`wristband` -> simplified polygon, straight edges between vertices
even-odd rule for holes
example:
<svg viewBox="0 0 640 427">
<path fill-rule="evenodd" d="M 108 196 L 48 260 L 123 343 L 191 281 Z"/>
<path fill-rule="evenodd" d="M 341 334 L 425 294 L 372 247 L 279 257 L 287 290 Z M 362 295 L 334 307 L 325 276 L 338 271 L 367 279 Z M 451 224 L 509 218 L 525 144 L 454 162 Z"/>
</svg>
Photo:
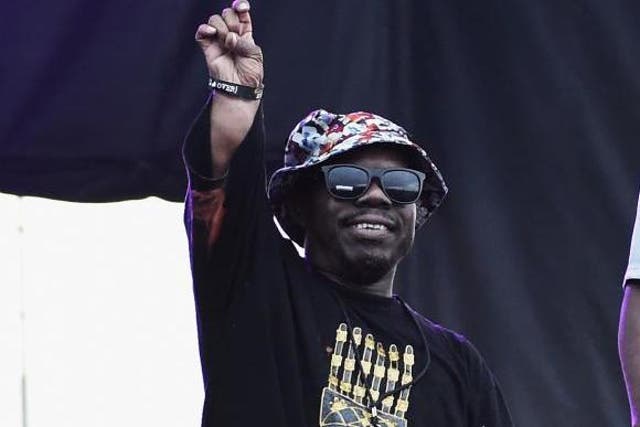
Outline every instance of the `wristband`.
<svg viewBox="0 0 640 427">
<path fill-rule="evenodd" d="M 260 100 L 263 95 L 264 86 L 262 83 L 257 87 L 251 87 L 212 78 L 210 78 L 208 84 L 209 88 L 215 90 L 219 91 L 230 96 L 251 100 Z"/>
</svg>

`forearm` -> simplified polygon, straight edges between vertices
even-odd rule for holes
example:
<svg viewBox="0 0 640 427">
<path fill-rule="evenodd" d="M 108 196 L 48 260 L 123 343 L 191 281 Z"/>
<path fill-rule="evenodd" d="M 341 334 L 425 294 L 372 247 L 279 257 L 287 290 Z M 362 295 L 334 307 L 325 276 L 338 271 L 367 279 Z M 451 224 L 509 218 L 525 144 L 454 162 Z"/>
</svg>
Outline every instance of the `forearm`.
<svg viewBox="0 0 640 427">
<path fill-rule="evenodd" d="M 264 75 L 262 50 L 253 41 L 249 2 L 245 0 L 234 1 L 231 8 L 224 9 L 220 15 L 216 14 L 209 17 L 207 23 L 199 26 L 195 37 L 202 50 L 207 65 L 209 77 L 233 85 L 247 86 L 254 89 L 261 88 Z M 249 132 L 259 107 L 260 101 L 255 99 L 258 95 L 254 92 L 248 99 L 236 92 L 230 94 L 214 93 L 211 104 L 210 129 L 211 159 L 213 178 L 220 178 L 225 175 L 234 154 Z"/>
<path fill-rule="evenodd" d="M 631 412 L 632 427 L 640 427 L 640 280 L 637 279 L 628 281 L 624 291 L 624 295 L 621 310 L 618 339 L 620 359 L 621 363 L 628 395 Z"/>
<path fill-rule="evenodd" d="M 243 139 L 237 146 L 229 163 L 228 172 L 221 177 L 216 177 L 212 170 L 212 159 L 219 159 L 218 155 L 210 153 L 220 139 L 210 128 L 212 115 L 210 111 L 212 105 L 211 98 L 192 126 L 185 140 L 183 151 L 183 158 L 188 171 L 189 185 L 187 196 L 186 217 L 190 231 L 198 230 L 198 233 L 190 233 L 192 247 L 208 251 L 218 239 L 227 208 L 231 208 L 235 220 L 240 216 L 238 212 L 239 207 L 238 202 L 248 196 L 252 202 L 250 209 L 255 211 L 260 196 L 267 197 L 264 188 L 264 160 L 263 155 L 265 139 L 262 113 L 259 108 L 249 129 Z M 235 194 L 228 203 L 226 200 L 227 193 Z M 209 141 L 210 135 L 214 135 L 213 141 Z M 216 116 L 213 121 L 219 120 Z"/>
<path fill-rule="evenodd" d="M 211 105 L 210 116 L 210 137 L 213 178 L 219 178 L 225 175 L 235 152 L 247 135 L 253 123 L 261 101 L 246 100 L 234 98 L 221 94 L 214 94 Z"/>
</svg>

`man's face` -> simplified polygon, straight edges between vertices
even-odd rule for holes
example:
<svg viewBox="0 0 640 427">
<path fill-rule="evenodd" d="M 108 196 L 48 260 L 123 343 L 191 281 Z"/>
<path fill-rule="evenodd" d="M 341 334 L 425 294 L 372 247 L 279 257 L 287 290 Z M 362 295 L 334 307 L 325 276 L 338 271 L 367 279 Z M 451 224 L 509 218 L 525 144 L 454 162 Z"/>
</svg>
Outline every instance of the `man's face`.
<svg viewBox="0 0 640 427">
<path fill-rule="evenodd" d="M 320 270 L 357 285 L 366 285 L 377 281 L 393 270 L 410 249 L 413 243 L 415 231 L 416 211 L 416 204 L 395 204 L 383 192 L 378 181 L 374 179 L 365 193 L 355 200 L 342 200 L 332 197 L 327 191 L 323 181 L 317 182 L 304 200 L 300 210 L 306 231 L 305 248 L 308 257 L 313 265 Z M 370 168 L 407 168 L 408 164 L 401 150 L 385 146 L 371 146 L 340 155 L 329 163 L 348 163 Z"/>
</svg>

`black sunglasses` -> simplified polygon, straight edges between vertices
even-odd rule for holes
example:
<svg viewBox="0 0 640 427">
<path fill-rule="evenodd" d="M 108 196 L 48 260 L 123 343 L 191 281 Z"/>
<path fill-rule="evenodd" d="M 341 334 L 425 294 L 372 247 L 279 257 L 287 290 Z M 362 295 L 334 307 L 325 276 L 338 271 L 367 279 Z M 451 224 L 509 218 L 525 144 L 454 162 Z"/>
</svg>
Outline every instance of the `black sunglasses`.
<svg viewBox="0 0 640 427">
<path fill-rule="evenodd" d="M 362 196 L 370 186 L 373 178 L 377 179 L 383 192 L 392 202 L 400 204 L 408 204 L 416 202 L 419 198 L 422 190 L 425 174 L 416 170 L 401 168 L 377 169 L 350 164 L 336 164 L 321 167 L 324 177 L 327 190 L 329 194 L 338 199 L 356 199 Z"/>
</svg>

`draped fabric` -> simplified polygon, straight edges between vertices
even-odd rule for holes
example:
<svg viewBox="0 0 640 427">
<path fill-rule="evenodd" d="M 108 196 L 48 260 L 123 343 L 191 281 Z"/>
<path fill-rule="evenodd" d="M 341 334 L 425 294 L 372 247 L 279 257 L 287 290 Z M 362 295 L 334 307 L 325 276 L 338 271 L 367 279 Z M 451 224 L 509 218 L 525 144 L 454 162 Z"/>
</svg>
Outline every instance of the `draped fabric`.
<svg viewBox="0 0 640 427">
<path fill-rule="evenodd" d="M 269 170 L 281 163 L 284 139 L 295 123 L 311 110 L 320 107 L 339 112 L 367 110 L 387 117 L 407 128 L 440 167 L 451 190 L 442 208 L 418 234 L 416 246 L 397 279 L 398 292 L 432 319 L 466 334 L 480 349 L 499 378 L 518 426 L 616 426 L 628 424 L 628 408 L 616 351 L 616 332 L 622 282 L 640 180 L 640 3 L 620 0 L 524 1 L 309 1 L 255 0 L 253 6 L 256 39 L 264 49 L 266 61 L 265 100 Z M 207 93 L 205 64 L 192 37 L 198 24 L 227 4 L 220 2 L 150 2 L 67 0 L 10 2 L 0 6 L 0 24 L 3 29 L 0 69 L 0 191 L 82 202 L 132 199 L 155 195 L 174 201 L 183 200 L 185 177 L 179 153 L 181 140 Z"/>
</svg>

